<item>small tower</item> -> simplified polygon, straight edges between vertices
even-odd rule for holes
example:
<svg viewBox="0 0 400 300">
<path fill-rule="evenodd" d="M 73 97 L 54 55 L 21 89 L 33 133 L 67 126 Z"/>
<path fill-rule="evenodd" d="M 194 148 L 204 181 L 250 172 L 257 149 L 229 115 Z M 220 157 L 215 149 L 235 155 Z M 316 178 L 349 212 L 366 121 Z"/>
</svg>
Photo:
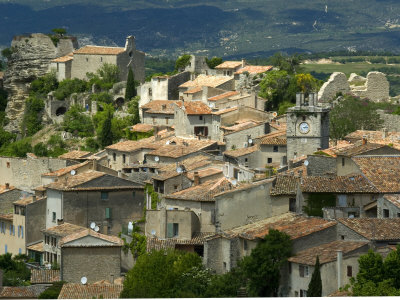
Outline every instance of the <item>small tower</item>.
<svg viewBox="0 0 400 300">
<path fill-rule="evenodd" d="M 125 49 L 125 50 L 129 52 L 132 51 L 132 53 L 136 50 L 135 39 L 135 37 L 133 36 L 129 36 L 126 38 Z"/>
<path fill-rule="evenodd" d="M 296 96 L 296 106 L 289 108 L 287 112 L 287 159 L 290 160 L 305 155 L 311 154 L 319 150 L 329 148 L 329 115 L 330 107 L 325 107 L 317 106 L 318 98 L 318 93 L 310 93 L 307 99 L 303 93 L 298 93 Z"/>
</svg>

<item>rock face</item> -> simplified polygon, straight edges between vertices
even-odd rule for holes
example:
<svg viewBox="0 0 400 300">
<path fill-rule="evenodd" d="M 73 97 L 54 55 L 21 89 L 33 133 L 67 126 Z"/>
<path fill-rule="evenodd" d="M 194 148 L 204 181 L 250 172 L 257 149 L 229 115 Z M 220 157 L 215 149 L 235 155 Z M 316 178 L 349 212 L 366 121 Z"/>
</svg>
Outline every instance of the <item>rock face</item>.
<svg viewBox="0 0 400 300">
<path fill-rule="evenodd" d="M 387 79 L 385 74 L 380 72 L 369 72 L 366 80 L 365 85 L 352 87 L 352 93 L 362 98 L 367 98 L 374 102 L 383 102 L 388 101 L 390 97 L 389 94 L 389 83 Z"/>
<path fill-rule="evenodd" d="M 75 38 L 61 39 L 56 47 L 50 38 L 46 35 L 38 33 L 34 34 L 14 37 L 11 46 L 13 52 L 9 61 L 7 70 L 4 76 L 4 87 L 7 91 L 9 95 L 6 111 L 6 116 L 9 121 L 5 129 L 10 132 L 19 133 L 21 120 L 22 120 L 25 107 L 25 102 L 28 95 L 28 90 L 31 82 L 35 79 L 47 73 L 51 60 L 58 57 L 63 56 L 73 51 L 78 46 Z"/>
<path fill-rule="evenodd" d="M 350 86 L 347 80 L 347 78 L 345 74 L 340 72 L 333 72 L 328 81 L 324 83 L 320 90 L 318 94 L 318 99 L 323 102 L 326 102 L 331 100 L 334 99 L 337 93 L 340 92 L 343 94 L 346 94 L 350 92 Z"/>
</svg>

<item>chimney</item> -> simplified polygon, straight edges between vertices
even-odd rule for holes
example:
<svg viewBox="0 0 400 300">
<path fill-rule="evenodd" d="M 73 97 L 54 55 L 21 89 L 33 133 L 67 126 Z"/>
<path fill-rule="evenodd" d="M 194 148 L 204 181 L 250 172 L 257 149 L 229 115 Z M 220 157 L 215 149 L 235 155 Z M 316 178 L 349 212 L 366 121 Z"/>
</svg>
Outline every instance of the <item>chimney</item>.
<svg viewBox="0 0 400 300">
<path fill-rule="evenodd" d="M 10 188 L 10 184 L 9 183 L 5 183 L 5 186 L 7 190 Z"/>
<path fill-rule="evenodd" d="M 363 136 L 362 139 L 362 145 L 366 145 L 367 143 L 367 136 Z"/>
<path fill-rule="evenodd" d="M 60 225 L 64 223 L 63 219 L 57 219 L 57 225 Z"/>
<path fill-rule="evenodd" d="M 246 62 L 244 58 L 243 57 L 241 63 L 242 61 L 242 68 L 244 68 L 246 64 Z"/>
<path fill-rule="evenodd" d="M 382 133 L 382 139 L 383 139 L 387 138 L 388 134 L 388 129 L 387 128 L 383 128 Z"/>
<path fill-rule="evenodd" d="M 338 284 L 337 289 L 339 289 L 341 288 L 341 284 L 342 268 L 342 262 L 343 254 L 341 250 L 337 251 L 337 283 Z"/>
<path fill-rule="evenodd" d="M 32 197 L 32 201 L 35 202 L 36 200 L 36 195 L 33 195 Z"/>
<path fill-rule="evenodd" d="M 198 172 L 199 171 L 194 171 L 194 186 L 195 186 L 199 185 L 200 179 Z"/>
</svg>

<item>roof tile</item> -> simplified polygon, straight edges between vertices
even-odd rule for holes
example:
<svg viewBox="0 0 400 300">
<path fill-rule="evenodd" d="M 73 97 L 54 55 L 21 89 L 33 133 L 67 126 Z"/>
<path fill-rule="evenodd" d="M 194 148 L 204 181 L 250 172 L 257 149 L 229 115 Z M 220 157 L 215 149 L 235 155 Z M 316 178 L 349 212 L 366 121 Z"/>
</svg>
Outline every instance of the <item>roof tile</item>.
<svg viewBox="0 0 400 300">
<path fill-rule="evenodd" d="M 83 54 L 102 55 L 117 55 L 123 53 L 125 50 L 125 48 L 119 47 L 114 47 L 94 46 L 88 45 L 72 52 L 75 54 Z"/>
<path fill-rule="evenodd" d="M 84 285 L 77 283 L 67 283 L 63 285 L 63 286 L 59 295 L 58 299 L 91 299 L 95 298 L 114 299 L 120 298 L 120 294 L 123 289 L 123 285 L 111 284 L 88 284 Z"/>
<path fill-rule="evenodd" d="M 387 218 L 383 219 L 375 218 L 352 218 L 354 219 L 346 218 L 341 218 L 336 220 L 369 240 L 379 240 L 383 241 L 400 240 L 400 218 Z"/>
</svg>

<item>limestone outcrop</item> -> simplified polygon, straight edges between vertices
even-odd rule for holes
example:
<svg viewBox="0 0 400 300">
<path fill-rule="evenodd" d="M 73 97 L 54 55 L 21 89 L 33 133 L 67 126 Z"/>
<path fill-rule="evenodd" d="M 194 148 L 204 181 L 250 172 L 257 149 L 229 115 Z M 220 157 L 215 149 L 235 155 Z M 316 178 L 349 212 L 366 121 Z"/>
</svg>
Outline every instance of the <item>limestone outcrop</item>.
<svg viewBox="0 0 400 300">
<path fill-rule="evenodd" d="M 4 87 L 7 91 L 9 95 L 6 111 L 6 116 L 9 121 L 5 129 L 10 132 L 19 133 L 21 120 L 22 120 L 25 107 L 25 102 L 28 95 L 28 90 L 31 82 L 38 77 L 42 76 L 48 72 L 49 65 L 51 60 L 57 57 L 63 56 L 71 52 L 78 46 L 75 38 L 60 39 L 56 47 L 47 35 L 37 33 L 33 34 L 14 37 L 11 44 L 12 54 L 9 60 L 7 69 L 4 76 Z"/>
<path fill-rule="evenodd" d="M 328 81 L 324 83 L 320 90 L 318 94 L 318 99 L 323 102 L 327 102 L 334 99 L 335 98 L 337 93 L 341 92 L 342 94 L 346 94 L 350 92 L 350 86 L 348 82 L 347 78 L 345 74 L 340 72 L 335 72 L 333 73 L 332 73 Z"/>
</svg>

